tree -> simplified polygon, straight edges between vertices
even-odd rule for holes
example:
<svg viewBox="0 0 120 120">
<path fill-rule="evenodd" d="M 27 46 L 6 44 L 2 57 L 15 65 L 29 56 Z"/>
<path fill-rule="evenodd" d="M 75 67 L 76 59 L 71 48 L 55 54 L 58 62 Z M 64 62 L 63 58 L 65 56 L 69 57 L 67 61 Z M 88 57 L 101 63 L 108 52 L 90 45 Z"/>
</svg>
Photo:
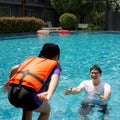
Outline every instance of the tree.
<svg viewBox="0 0 120 120">
<path fill-rule="evenodd" d="M 85 22 L 84 21 L 84 17 L 87 16 L 89 17 L 89 21 L 90 23 L 94 23 L 93 19 L 94 20 L 98 20 L 99 25 L 102 24 L 100 25 L 105 25 L 107 29 L 108 15 L 109 10 L 116 11 L 116 12 L 120 12 L 120 0 L 50 0 L 51 2 L 51 4 L 55 9 L 60 16 L 63 13 L 67 12 L 75 14 L 76 16 L 80 16 L 81 21 Z M 100 23 L 101 22 L 103 23 Z"/>
<path fill-rule="evenodd" d="M 104 1 L 108 2 L 111 9 L 116 12 L 120 12 L 120 0 L 106 0 Z"/>
<path fill-rule="evenodd" d="M 75 14 L 79 19 L 80 16 L 80 21 L 84 21 L 84 16 L 90 15 L 93 9 L 93 2 L 90 0 L 49 0 L 51 1 L 51 5 L 54 7 L 57 12 L 59 16 L 64 13 L 71 13 Z"/>
<path fill-rule="evenodd" d="M 61 14 L 67 12 L 74 13 L 75 14 L 79 9 L 81 5 L 82 0 L 49 0 L 51 1 L 51 5 L 54 7 L 58 14 Z"/>
<path fill-rule="evenodd" d="M 114 12 L 120 12 L 120 0 L 102 0 L 103 4 L 104 2 L 105 10 L 104 11 L 106 15 L 106 30 L 108 26 L 108 14 L 110 10 Z"/>
<path fill-rule="evenodd" d="M 76 14 L 85 15 L 91 14 L 91 12 L 96 11 L 98 12 L 99 9 L 99 12 L 104 12 L 102 11 L 106 12 L 106 8 L 109 9 L 114 10 L 112 11 L 120 12 L 120 0 L 49 0 L 51 1 L 51 5 L 54 7 L 58 14 L 61 14 L 67 12 Z"/>
</svg>

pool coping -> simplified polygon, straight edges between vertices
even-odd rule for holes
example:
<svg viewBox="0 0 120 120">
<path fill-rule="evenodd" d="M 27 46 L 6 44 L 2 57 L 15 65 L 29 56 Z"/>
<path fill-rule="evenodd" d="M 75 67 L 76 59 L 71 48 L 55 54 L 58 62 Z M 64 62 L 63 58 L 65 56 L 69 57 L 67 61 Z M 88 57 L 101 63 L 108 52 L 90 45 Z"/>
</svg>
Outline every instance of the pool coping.
<svg viewBox="0 0 120 120">
<path fill-rule="evenodd" d="M 120 31 L 101 31 L 103 30 L 100 31 L 96 30 L 98 31 L 94 30 L 70 30 L 70 33 L 101 33 L 99 32 L 104 33 L 115 33 L 120 34 Z M 25 32 L 23 33 L 16 33 L 4 34 L 0 34 L 0 38 L 5 37 L 18 36 L 18 35 L 22 36 L 25 35 L 29 35 L 34 34 L 32 35 L 37 35 L 37 32 Z M 58 33 L 58 30 L 51 30 L 49 34 L 56 33 Z"/>
</svg>

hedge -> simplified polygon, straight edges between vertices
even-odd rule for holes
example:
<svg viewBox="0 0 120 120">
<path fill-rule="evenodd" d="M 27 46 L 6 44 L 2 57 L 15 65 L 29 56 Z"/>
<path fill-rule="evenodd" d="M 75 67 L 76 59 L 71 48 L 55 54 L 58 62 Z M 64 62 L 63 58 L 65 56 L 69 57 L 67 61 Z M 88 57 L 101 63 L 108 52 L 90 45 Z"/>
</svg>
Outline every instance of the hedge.
<svg viewBox="0 0 120 120">
<path fill-rule="evenodd" d="M 74 14 L 70 13 L 65 13 L 61 15 L 59 19 L 59 21 L 63 29 L 73 30 L 76 29 L 78 20 L 76 16 Z"/>
<path fill-rule="evenodd" d="M 31 17 L 1 17 L 0 20 L 0 34 L 16 33 L 30 32 L 34 32 L 38 30 L 39 29 L 41 29 L 44 24 L 45 24 L 43 20 L 37 18 Z"/>
</svg>

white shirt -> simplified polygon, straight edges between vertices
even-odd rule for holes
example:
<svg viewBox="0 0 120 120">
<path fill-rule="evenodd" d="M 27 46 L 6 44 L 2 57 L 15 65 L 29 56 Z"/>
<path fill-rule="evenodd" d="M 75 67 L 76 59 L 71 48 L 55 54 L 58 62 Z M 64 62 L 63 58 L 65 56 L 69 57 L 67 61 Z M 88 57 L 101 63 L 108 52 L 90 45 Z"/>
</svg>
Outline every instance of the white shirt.
<svg viewBox="0 0 120 120">
<path fill-rule="evenodd" d="M 102 82 L 100 82 L 100 84 L 96 86 L 94 86 L 92 80 L 86 80 L 82 82 L 81 82 L 79 86 L 77 87 L 80 87 L 85 90 L 86 93 L 84 98 L 83 101 L 89 103 L 87 102 L 97 104 L 102 104 L 103 102 L 98 95 L 99 92 L 102 96 L 103 95 L 105 90 L 112 92 L 111 91 L 111 86 L 109 84 Z"/>
</svg>

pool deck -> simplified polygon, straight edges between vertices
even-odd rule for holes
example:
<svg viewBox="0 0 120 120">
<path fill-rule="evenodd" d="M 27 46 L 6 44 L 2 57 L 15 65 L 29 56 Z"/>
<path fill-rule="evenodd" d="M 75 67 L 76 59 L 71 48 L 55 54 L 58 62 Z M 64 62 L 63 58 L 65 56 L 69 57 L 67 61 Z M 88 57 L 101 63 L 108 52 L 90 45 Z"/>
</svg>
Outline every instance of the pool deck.
<svg viewBox="0 0 120 120">
<path fill-rule="evenodd" d="M 42 30 L 49 30 L 51 32 L 58 32 L 56 31 L 61 30 L 61 27 L 43 27 Z"/>
</svg>

